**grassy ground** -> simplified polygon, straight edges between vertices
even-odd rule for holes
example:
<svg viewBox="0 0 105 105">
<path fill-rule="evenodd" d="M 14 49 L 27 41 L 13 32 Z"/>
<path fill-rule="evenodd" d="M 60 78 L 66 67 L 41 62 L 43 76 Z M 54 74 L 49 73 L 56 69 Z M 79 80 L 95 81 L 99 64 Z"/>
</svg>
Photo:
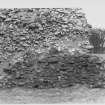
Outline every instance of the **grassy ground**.
<svg viewBox="0 0 105 105">
<path fill-rule="evenodd" d="M 36 90 L 24 89 L 16 88 L 9 90 L 11 89 L 5 90 L 0 90 L 0 104 L 4 104 L 2 103 L 9 104 L 25 104 L 40 103 L 44 103 L 42 104 L 49 103 L 105 103 L 105 89 L 89 89 L 83 86 L 82 87 L 78 85 L 79 86 L 72 87 L 72 88 L 56 89 L 50 89 Z"/>
</svg>

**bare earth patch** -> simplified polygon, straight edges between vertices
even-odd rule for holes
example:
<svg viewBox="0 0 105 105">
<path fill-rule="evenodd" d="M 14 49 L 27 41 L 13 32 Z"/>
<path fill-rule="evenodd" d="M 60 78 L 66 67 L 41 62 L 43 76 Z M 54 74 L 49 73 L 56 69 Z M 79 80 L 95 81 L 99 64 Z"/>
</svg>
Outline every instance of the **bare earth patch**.
<svg viewBox="0 0 105 105">
<path fill-rule="evenodd" d="M 17 88 L 5 90 L 0 90 L 0 104 L 11 104 L 9 103 L 16 104 L 25 104 L 40 103 L 44 103 L 42 104 L 47 103 L 105 103 L 105 89 L 89 89 L 84 86 L 78 86 L 80 85 L 70 88 L 58 89 L 57 88 L 55 89 L 41 89 L 43 90 L 37 89 L 29 89 Z"/>
</svg>

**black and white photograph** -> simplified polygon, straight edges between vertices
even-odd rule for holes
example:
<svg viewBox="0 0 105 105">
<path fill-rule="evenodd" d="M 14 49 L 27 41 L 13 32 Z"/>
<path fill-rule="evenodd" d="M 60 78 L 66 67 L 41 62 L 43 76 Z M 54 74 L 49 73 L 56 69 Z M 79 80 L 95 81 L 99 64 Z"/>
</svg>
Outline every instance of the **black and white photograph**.
<svg viewBox="0 0 105 105">
<path fill-rule="evenodd" d="M 18 0 L 19 4 L 12 0 L 8 1 L 6 5 L 6 0 L 3 1 L 5 2 L 1 2 L 0 13 L 0 104 L 76 104 L 91 104 L 104 104 L 105 102 L 105 1 L 103 0 L 41 0 L 29 0 L 26 6 L 27 0 L 23 2 Z M 3 8 L 2 4 L 5 5 Z"/>
</svg>

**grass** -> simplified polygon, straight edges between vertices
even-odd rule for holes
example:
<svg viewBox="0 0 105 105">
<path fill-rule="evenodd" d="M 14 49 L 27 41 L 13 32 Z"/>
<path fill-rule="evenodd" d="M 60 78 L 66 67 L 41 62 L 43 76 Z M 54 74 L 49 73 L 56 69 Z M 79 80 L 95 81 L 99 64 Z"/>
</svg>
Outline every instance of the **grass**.
<svg viewBox="0 0 105 105">
<path fill-rule="evenodd" d="M 105 101 L 104 99 L 105 95 L 105 90 L 103 89 L 89 89 L 84 86 L 79 86 L 78 84 L 77 86 L 70 88 L 56 89 L 58 88 L 54 89 L 46 89 L 48 90 L 44 89 L 40 90 L 40 89 L 33 90 L 28 89 L 16 88 L 9 90 L 10 89 L 6 90 L 0 90 L 0 104 L 12 104 L 10 103 L 15 104 L 34 104 L 32 103 L 36 104 L 38 103 L 43 104 L 41 103 L 46 104 L 53 103 L 51 104 L 58 103 L 104 103 Z"/>
</svg>

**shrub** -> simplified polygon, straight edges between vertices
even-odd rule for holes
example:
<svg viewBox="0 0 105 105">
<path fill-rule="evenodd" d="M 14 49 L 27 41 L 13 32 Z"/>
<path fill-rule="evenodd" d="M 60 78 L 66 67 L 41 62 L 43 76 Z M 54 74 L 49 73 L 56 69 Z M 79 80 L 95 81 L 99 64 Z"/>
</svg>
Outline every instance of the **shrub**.
<svg viewBox="0 0 105 105">
<path fill-rule="evenodd" d="M 92 30 L 91 33 L 92 35 L 89 36 L 89 40 L 91 44 L 95 47 L 100 47 L 101 41 L 100 36 L 99 38 L 99 33 L 94 30 Z"/>
<path fill-rule="evenodd" d="M 103 47 L 105 40 L 105 35 L 104 30 L 98 29 L 92 29 L 90 33 L 92 34 L 89 36 L 89 40 L 90 44 L 92 44 L 94 48 L 94 49 L 96 53 L 98 49 L 99 50 L 103 49 Z"/>
</svg>

